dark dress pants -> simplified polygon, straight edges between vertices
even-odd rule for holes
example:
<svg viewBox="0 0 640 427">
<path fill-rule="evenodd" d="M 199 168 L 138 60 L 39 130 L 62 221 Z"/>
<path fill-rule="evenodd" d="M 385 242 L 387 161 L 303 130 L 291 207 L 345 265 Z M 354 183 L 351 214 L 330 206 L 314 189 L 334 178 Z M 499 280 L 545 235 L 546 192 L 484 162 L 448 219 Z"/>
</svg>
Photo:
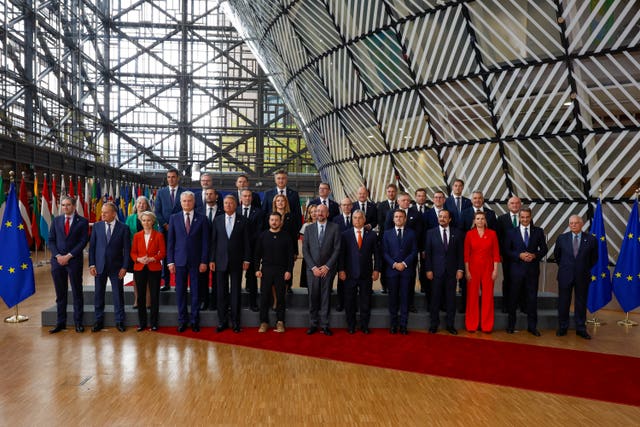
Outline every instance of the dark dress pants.
<svg viewBox="0 0 640 427">
<path fill-rule="evenodd" d="M 188 295 L 190 295 L 191 315 L 190 318 L 192 326 L 199 326 L 199 310 L 198 283 L 199 265 L 190 265 L 180 267 L 176 266 L 176 297 L 178 309 L 178 320 L 180 325 L 186 325 L 189 317 L 187 307 Z M 187 291 L 188 285 L 190 288 L 190 294 Z"/>
<path fill-rule="evenodd" d="M 95 322 L 99 324 L 104 324 L 104 318 L 105 296 L 107 280 L 111 282 L 115 321 L 122 324 L 125 320 L 124 309 L 124 301 L 123 280 L 118 277 L 118 270 L 110 272 L 104 271 L 96 276 L 95 277 L 95 292 L 94 296 Z M 146 303 L 142 305 L 146 307 Z"/>
<path fill-rule="evenodd" d="M 228 310 L 230 305 L 230 318 L 233 327 L 240 327 L 241 293 L 241 282 L 243 269 L 236 270 L 216 271 L 216 280 L 218 316 L 220 326 L 229 324 Z"/>
<path fill-rule="evenodd" d="M 369 279 L 348 279 L 344 281 L 344 305 L 348 328 L 355 328 L 356 324 L 356 314 L 359 303 L 360 311 L 360 328 L 368 328 L 371 309 L 372 281 L 369 277 Z"/>
<path fill-rule="evenodd" d="M 146 265 L 141 271 L 134 271 L 134 278 L 138 293 L 137 306 L 139 322 L 139 327 L 146 328 L 148 325 L 147 321 L 146 294 L 147 288 L 149 289 L 151 301 L 150 302 L 150 324 L 153 328 L 158 326 L 159 310 L 159 302 L 160 282 L 162 271 L 150 271 Z"/>
<path fill-rule="evenodd" d="M 579 283 L 575 281 L 570 283 L 559 284 L 558 291 L 559 295 L 558 304 L 559 329 L 569 329 L 569 311 L 571 303 L 571 299 L 572 289 L 575 293 L 574 308 L 574 316 L 576 327 L 576 331 L 586 331 L 586 306 L 589 283 Z"/>
<path fill-rule="evenodd" d="M 52 264 L 51 272 L 56 294 L 57 320 L 57 325 L 66 325 L 67 315 L 68 291 L 69 284 L 71 285 L 74 314 L 73 316 L 75 325 L 83 325 L 84 305 L 82 279 L 82 264 L 78 265 L 74 264 L 63 266 Z"/>
<path fill-rule="evenodd" d="M 272 292 L 272 286 L 275 287 L 277 303 L 276 304 L 276 315 L 277 321 L 285 321 L 285 300 L 286 284 L 284 279 L 285 269 L 263 266 L 262 273 L 263 275 L 260 284 L 260 323 L 269 323 L 269 311 L 271 306 Z"/>
<path fill-rule="evenodd" d="M 440 309 L 444 305 L 446 313 L 446 328 L 453 328 L 455 323 L 456 281 L 455 275 L 451 276 L 446 274 L 440 277 L 435 275 L 431 283 L 431 299 L 429 307 L 430 315 L 430 328 L 438 329 L 440 321 Z"/>
<path fill-rule="evenodd" d="M 411 283 L 411 278 L 416 277 L 409 272 L 406 274 L 387 278 L 389 296 L 388 300 L 390 317 L 390 327 L 407 327 L 408 319 L 409 295 L 409 290 Z M 401 314 L 398 316 L 398 311 Z"/>
</svg>

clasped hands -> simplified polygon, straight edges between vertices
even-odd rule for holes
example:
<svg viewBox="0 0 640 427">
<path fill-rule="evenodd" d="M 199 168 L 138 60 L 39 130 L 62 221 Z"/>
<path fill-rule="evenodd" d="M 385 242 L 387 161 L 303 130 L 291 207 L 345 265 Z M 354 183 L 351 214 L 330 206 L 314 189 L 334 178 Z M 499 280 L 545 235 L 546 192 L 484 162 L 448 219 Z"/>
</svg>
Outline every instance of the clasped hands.
<svg viewBox="0 0 640 427">
<path fill-rule="evenodd" d="M 319 267 L 315 265 L 312 269 L 312 272 L 315 277 L 322 277 L 322 278 L 326 277 L 330 270 L 328 266 L 324 265 Z"/>
</svg>

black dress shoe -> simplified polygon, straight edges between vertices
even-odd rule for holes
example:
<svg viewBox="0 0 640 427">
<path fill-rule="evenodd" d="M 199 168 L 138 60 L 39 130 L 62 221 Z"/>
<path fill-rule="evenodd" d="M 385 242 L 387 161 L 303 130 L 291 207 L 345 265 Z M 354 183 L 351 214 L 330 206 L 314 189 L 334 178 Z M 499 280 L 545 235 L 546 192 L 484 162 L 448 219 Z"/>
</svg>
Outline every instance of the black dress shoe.
<svg viewBox="0 0 640 427">
<path fill-rule="evenodd" d="M 318 330 L 318 328 L 314 326 L 311 326 L 306 332 L 307 335 L 311 335 L 317 332 Z"/>
<path fill-rule="evenodd" d="M 57 324 L 54 328 L 50 329 L 49 332 L 50 334 L 54 334 L 59 332 L 63 330 L 66 330 L 66 326 L 62 324 Z"/>
<path fill-rule="evenodd" d="M 400 333 L 400 334 L 404 335 L 408 335 L 408 331 L 406 327 L 400 327 L 399 331 Z"/>
<path fill-rule="evenodd" d="M 256 305 L 252 305 L 249 307 L 250 311 L 255 312 L 259 312 L 259 307 Z"/>
<path fill-rule="evenodd" d="M 200 332 L 200 326 L 198 325 L 193 325 L 192 327 L 192 331 L 195 332 Z"/>
<path fill-rule="evenodd" d="M 397 326 L 392 326 L 389 331 L 391 335 L 392 334 L 396 334 L 398 330 Z"/>
<path fill-rule="evenodd" d="M 515 333 L 515 329 L 510 327 L 509 327 L 506 329 L 506 333 L 509 334 L 513 334 Z"/>
<path fill-rule="evenodd" d="M 229 328 L 228 324 L 221 324 L 216 328 L 216 332 L 219 333 L 220 333 Z"/>
<path fill-rule="evenodd" d="M 233 332 L 236 333 L 240 333 L 242 331 L 241 327 L 236 325 L 236 326 L 233 327 Z"/>
<path fill-rule="evenodd" d="M 576 335 L 582 338 L 587 340 L 591 340 L 591 336 L 585 331 L 576 331 Z"/>
<path fill-rule="evenodd" d="M 78 333 L 82 333 L 86 330 L 85 329 L 83 325 L 76 325 L 75 327 L 75 331 Z"/>
<path fill-rule="evenodd" d="M 458 334 L 457 330 L 453 327 L 450 327 L 446 329 L 448 333 L 450 333 L 452 335 L 456 335 Z"/>
<path fill-rule="evenodd" d="M 428 331 L 432 334 L 436 334 L 438 329 L 436 328 L 438 327 L 430 327 Z"/>
<path fill-rule="evenodd" d="M 322 329 L 322 333 L 327 336 L 332 336 L 333 334 L 329 327 L 325 327 L 323 328 Z"/>
<path fill-rule="evenodd" d="M 126 330 L 126 329 L 123 322 L 117 322 L 116 325 L 117 330 L 120 332 L 125 332 Z"/>
<path fill-rule="evenodd" d="M 410 305 L 408 309 L 409 311 L 409 312 L 413 313 L 417 313 L 418 311 L 414 304 Z"/>
<path fill-rule="evenodd" d="M 286 292 L 288 293 L 286 294 L 293 294 L 293 291 L 291 287 L 288 287 Z"/>
<path fill-rule="evenodd" d="M 170 291 L 171 290 L 171 286 L 170 285 L 166 285 L 160 288 L 161 293 L 162 292 Z"/>
<path fill-rule="evenodd" d="M 533 335 L 540 338 L 541 334 L 538 329 L 533 328 L 535 329 L 528 329 L 528 332 Z"/>
<path fill-rule="evenodd" d="M 139 326 L 136 330 L 137 332 L 141 332 L 145 330 L 146 328 L 147 327 Z"/>
<path fill-rule="evenodd" d="M 560 336 L 566 336 L 567 334 L 567 329 L 565 328 L 559 328 L 556 333 L 556 336 L 562 337 Z"/>
<path fill-rule="evenodd" d="M 200 303 L 199 309 L 200 311 L 204 311 L 208 310 L 209 306 L 207 305 L 209 304 L 203 303 L 201 305 Z"/>
<path fill-rule="evenodd" d="M 351 327 L 348 328 L 348 333 L 351 334 L 355 334 L 355 328 Z"/>
<path fill-rule="evenodd" d="M 369 328 L 367 327 L 362 327 L 361 330 L 363 334 L 369 334 L 371 333 Z"/>
<path fill-rule="evenodd" d="M 158 326 L 152 326 L 151 329 L 151 331 L 158 331 Z"/>
<path fill-rule="evenodd" d="M 104 328 L 104 325 L 101 323 L 95 323 L 92 328 L 92 332 L 98 332 Z"/>
<path fill-rule="evenodd" d="M 184 324 L 180 324 L 177 328 L 178 333 L 182 333 L 186 331 L 186 325 Z"/>
<path fill-rule="evenodd" d="M 340 312 L 344 311 L 344 309 L 343 305 L 338 305 L 336 308 L 336 312 Z"/>
</svg>

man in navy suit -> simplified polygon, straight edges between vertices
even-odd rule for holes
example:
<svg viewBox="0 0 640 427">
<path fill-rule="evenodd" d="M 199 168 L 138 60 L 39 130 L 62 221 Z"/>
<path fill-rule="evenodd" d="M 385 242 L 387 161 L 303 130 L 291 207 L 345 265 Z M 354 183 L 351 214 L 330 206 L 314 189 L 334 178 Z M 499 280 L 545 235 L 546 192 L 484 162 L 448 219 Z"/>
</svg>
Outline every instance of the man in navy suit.
<svg viewBox="0 0 640 427">
<path fill-rule="evenodd" d="M 417 253 L 417 244 L 416 233 L 406 226 L 406 214 L 404 210 L 398 208 L 393 214 L 393 227 L 389 227 L 384 234 L 382 242 L 382 250 L 385 262 L 385 274 L 387 278 L 389 297 L 388 301 L 390 317 L 390 333 L 395 335 L 398 331 L 398 326 L 401 334 L 408 334 L 409 288 L 416 283 L 411 283 L 412 277 L 415 282 L 415 265 Z M 398 311 L 400 311 L 400 315 L 398 319 Z"/>
<path fill-rule="evenodd" d="M 592 339 L 586 330 L 586 307 L 589 285 L 591 281 L 591 270 L 598 260 L 598 251 L 596 238 L 589 233 L 581 232 L 584 223 L 580 215 L 572 215 L 569 219 L 569 227 L 570 231 L 559 236 L 554 249 L 554 257 L 558 265 L 558 271 L 557 275 L 559 296 L 558 307 L 559 328 L 556 333 L 557 336 L 566 336 L 569 325 L 569 312 L 572 290 L 575 290 L 574 315 L 577 335 L 585 339 Z"/>
<path fill-rule="evenodd" d="M 446 309 L 446 330 L 453 335 L 457 334 L 455 327 L 455 301 L 457 282 L 464 276 L 464 233 L 451 226 L 451 213 L 443 208 L 438 214 L 439 226 L 428 230 L 425 243 L 425 275 L 431 281 L 430 322 L 429 333 L 437 333 L 440 320 L 439 312 L 443 302 Z"/>
<path fill-rule="evenodd" d="M 344 281 L 345 307 L 348 330 L 350 334 L 355 333 L 356 321 L 356 310 L 359 301 L 360 313 L 360 329 L 365 334 L 370 334 L 369 323 L 371 307 L 372 283 L 379 278 L 380 262 L 376 233 L 365 229 L 365 214 L 360 210 L 356 210 L 352 215 L 352 228 L 346 230 L 342 233 L 338 266 L 340 280 Z"/>
<path fill-rule="evenodd" d="M 333 222 L 338 225 L 340 234 L 347 230 L 352 228 L 352 216 L 351 211 L 353 203 L 350 198 L 344 198 L 341 202 L 340 209 L 341 207 L 341 213 L 333 218 Z M 337 312 L 341 312 L 344 310 L 345 302 L 345 298 L 344 281 L 338 277 L 337 288 L 337 295 L 338 299 L 336 309 Z"/>
<path fill-rule="evenodd" d="M 294 230 L 300 230 L 302 223 L 302 216 L 298 192 L 288 187 L 288 173 L 284 170 L 278 170 L 274 175 L 276 187 L 270 190 L 266 191 L 262 203 L 262 207 L 265 217 L 268 217 L 272 211 L 272 202 L 276 194 L 285 194 L 288 200 L 291 212 L 292 223 Z"/>
<path fill-rule="evenodd" d="M 131 262 L 130 258 L 131 240 L 129 227 L 117 220 L 117 209 L 114 203 L 108 202 L 102 206 L 101 213 L 102 221 L 96 222 L 93 226 L 90 239 L 89 254 L 89 273 L 95 277 L 95 291 L 94 295 L 95 319 L 91 332 L 98 332 L 104 328 L 104 320 L 105 294 L 107 279 L 111 282 L 116 328 L 121 332 L 125 332 L 125 323 L 123 279 Z"/>
<path fill-rule="evenodd" d="M 467 232 L 472 227 L 476 212 L 480 211 L 485 213 L 487 223 L 487 227 L 497 232 L 497 218 L 494 211 L 485 206 L 484 201 L 483 191 L 475 190 L 472 194 L 471 200 L 472 206 L 462 211 L 462 225 L 463 231 Z"/>
<path fill-rule="evenodd" d="M 208 222 L 205 216 L 195 211 L 195 194 L 190 191 L 183 191 L 180 197 L 181 211 L 172 215 L 169 220 L 169 224 L 167 244 L 167 258 L 169 271 L 176 276 L 176 295 L 178 310 L 178 332 L 182 333 L 186 330 L 188 317 L 187 304 L 187 286 L 190 282 L 191 316 L 191 327 L 194 332 L 200 332 L 199 314 L 198 274 L 203 273 L 207 270 L 209 242 L 209 229 Z"/>
<path fill-rule="evenodd" d="M 313 199 L 309 202 L 309 206 L 323 204 L 328 207 L 329 212 L 328 216 L 328 220 L 331 221 L 336 217 L 340 215 L 340 208 L 337 202 L 333 201 L 329 197 L 331 193 L 331 189 L 329 184 L 325 182 L 319 183 L 318 192 L 319 197 Z"/>
<path fill-rule="evenodd" d="M 216 332 L 222 332 L 229 327 L 227 315 L 230 306 L 230 315 L 233 331 L 238 334 L 241 330 L 240 324 L 241 302 L 241 283 L 243 271 L 248 270 L 251 259 L 251 249 L 249 239 L 250 224 L 246 218 L 236 212 L 237 208 L 235 199 L 232 195 L 228 195 L 222 200 L 225 214 L 215 218 L 211 234 L 211 245 L 209 257 L 209 267 L 216 275 L 216 280 L 219 324 Z"/>
<path fill-rule="evenodd" d="M 57 317 L 56 326 L 48 332 L 56 333 L 66 329 L 68 289 L 68 282 L 71 286 L 73 299 L 75 332 L 83 332 L 83 293 L 82 289 L 83 259 L 83 250 L 88 241 L 88 221 L 75 212 L 76 199 L 69 197 L 63 197 L 60 204 L 63 215 L 56 216 L 52 221 L 48 241 L 48 247 L 52 255 L 51 262 L 51 273 L 54 284 L 56 295 Z"/>
<path fill-rule="evenodd" d="M 195 206 L 195 211 L 204 215 L 206 215 L 207 200 L 206 197 L 206 190 L 210 188 L 214 188 L 213 183 L 213 174 L 210 172 L 202 172 L 200 178 L 200 184 L 201 188 L 194 191 L 196 203 Z M 216 203 L 219 209 L 222 211 L 222 204 L 220 200 L 216 196 Z"/>
<path fill-rule="evenodd" d="M 506 239 L 509 231 L 519 226 L 519 215 L 522 204 L 521 199 L 513 195 L 507 202 L 508 213 L 501 215 L 497 218 L 497 232 L 499 244 L 503 261 L 502 263 L 503 279 L 502 285 L 503 303 L 503 312 L 508 314 L 508 306 L 510 287 L 510 269 L 511 264 L 508 260 L 508 255 L 505 249 Z M 518 304 L 522 311 L 526 311 L 526 296 L 525 289 L 521 288 L 518 300 Z"/>
<path fill-rule="evenodd" d="M 261 208 L 253 203 L 253 192 L 246 188 L 241 191 L 240 202 L 237 209 L 237 214 L 247 219 L 249 228 L 249 233 L 250 255 L 251 263 L 245 273 L 245 286 L 249 296 L 249 307 L 252 312 L 259 312 L 257 297 L 257 279 L 254 268 L 253 256 L 256 242 L 262 231 L 265 222 L 263 212 Z"/>
<path fill-rule="evenodd" d="M 365 186 L 360 186 L 357 192 L 357 201 L 354 202 L 352 208 L 352 212 L 355 212 L 355 210 L 361 210 L 365 215 L 365 229 L 370 231 L 376 227 L 378 223 L 378 219 L 377 208 L 375 204 L 369 200 L 369 192 Z"/>
<path fill-rule="evenodd" d="M 387 199 L 384 201 L 378 203 L 376 207 L 378 216 L 377 222 L 378 224 L 378 237 L 380 243 L 384 237 L 385 224 L 388 214 L 393 211 L 398 207 L 396 199 L 397 193 L 397 187 L 395 184 L 391 183 L 387 185 L 385 192 Z M 382 288 L 382 293 L 388 293 L 387 278 L 386 274 L 384 274 L 385 265 L 384 262 L 382 266 L 383 270 L 380 280 Z"/>
<path fill-rule="evenodd" d="M 451 225 L 459 228 L 463 228 L 462 216 L 462 212 L 466 209 L 472 206 L 471 200 L 461 195 L 464 189 L 464 181 L 460 179 L 455 179 L 452 185 L 452 194 L 447 199 L 445 203 L 445 207 L 452 215 L 452 220 Z"/>
<path fill-rule="evenodd" d="M 165 243 L 168 239 L 169 220 L 172 215 L 181 211 L 180 202 L 180 196 L 184 189 L 179 186 L 180 175 L 177 169 L 169 169 L 166 175 L 168 186 L 158 190 L 155 200 L 155 212 L 160 229 L 164 233 Z M 164 285 L 160 291 L 168 291 L 171 289 L 170 284 L 170 274 L 168 268 L 168 261 L 166 257 L 163 263 L 163 271 Z"/>
<path fill-rule="evenodd" d="M 522 208 L 519 213 L 519 226 L 508 231 L 504 241 L 504 253 L 503 262 L 509 263 L 509 276 L 510 287 L 509 298 L 507 302 L 508 312 L 508 320 L 507 333 L 511 334 L 515 332 L 516 312 L 519 296 L 523 287 L 526 294 L 527 331 L 535 336 L 540 336 L 537 326 L 537 304 L 538 282 L 540 270 L 540 262 L 548 250 L 544 233 L 542 229 L 532 225 L 532 212 L 530 208 Z"/>
<path fill-rule="evenodd" d="M 236 185 L 236 191 L 230 191 L 230 194 L 234 196 L 238 205 L 240 205 L 242 201 L 242 191 L 250 189 L 249 184 L 249 179 L 247 175 L 242 174 L 237 177 L 235 185 Z M 261 208 L 261 203 L 259 195 L 255 192 L 251 192 L 251 206 L 254 208 Z"/>
</svg>

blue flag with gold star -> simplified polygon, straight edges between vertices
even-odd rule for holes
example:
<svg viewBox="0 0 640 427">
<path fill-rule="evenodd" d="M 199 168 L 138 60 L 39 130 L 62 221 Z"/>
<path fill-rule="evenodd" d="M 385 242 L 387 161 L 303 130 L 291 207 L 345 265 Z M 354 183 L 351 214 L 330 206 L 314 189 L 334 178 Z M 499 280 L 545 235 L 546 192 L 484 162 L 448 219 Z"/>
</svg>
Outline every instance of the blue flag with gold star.
<svg viewBox="0 0 640 427">
<path fill-rule="evenodd" d="M 9 309 L 35 293 L 35 284 L 33 266 L 25 234 L 27 231 L 23 224 L 14 182 L 11 182 L 5 210 L 0 228 L 0 241 L 2 245 L 0 252 L 0 295 Z"/>
<path fill-rule="evenodd" d="M 601 203 L 600 199 L 598 199 L 594 217 L 591 224 L 591 233 L 596 239 L 598 243 L 598 261 L 591 271 L 591 275 L 592 279 L 589 287 L 587 305 L 588 310 L 593 313 L 605 306 L 612 300 L 612 285 L 610 273 L 608 266 L 608 251 Z"/>
<path fill-rule="evenodd" d="M 614 272 L 613 281 L 613 287 L 616 298 L 624 311 L 629 312 L 640 305 L 640 223 L 638 215 L 638 200 L 636 200 L 632 209 L 626 229 L 620 252 Z"/>
</svg>

